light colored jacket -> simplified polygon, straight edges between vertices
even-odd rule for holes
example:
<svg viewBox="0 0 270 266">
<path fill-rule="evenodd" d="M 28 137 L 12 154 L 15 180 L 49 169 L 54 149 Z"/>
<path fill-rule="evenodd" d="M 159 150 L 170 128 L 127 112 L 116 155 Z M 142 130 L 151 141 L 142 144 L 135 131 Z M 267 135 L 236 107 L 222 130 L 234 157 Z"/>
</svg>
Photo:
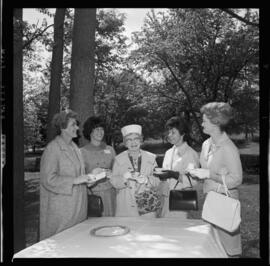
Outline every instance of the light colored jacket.
<svg viewBox="0 0 270 266">
<path fill-rule="evenodd" d="M 195 168 L 199 167 L 199 156 L 197 152 L 193 149 L 185 142 L 178 148 L 174 145 L 173 147 L 166 151 L 163 162 L 162 168 L 170 170 L 178 171 L 183 177 L 183 181 L 178 183 L 178 184 L 175 189 L 182 189 L 190 186 L 189 180 L 185 174 L 185 170 L 187 169 L 189 163 L 193 164 Z M 171 178 L 166 180 L 169 184 L 170 189 L 173 189 L 175 187 L 177 180 Z M 196 180 L 195 180 L 191 178 L 191 182 L 194 187 L 197 183 Z"/>
<path fill-rule="evenodd" d="M 135 182 L 130 182 L 130 187 L 126 186 L 126 181 L 123 176 L 127 171 L 131 171 L 133 168 L 128 156 L 128 152 L 124 151 L 115 157 L 115 161 L 114 163 L 112 177 L 110 180 L 113 186 L 117 189 L 116 210 L 116 216 L 139 216 L 139 215 L 135 198 Z M 141 174 L 149 177 L 149 181 L 153 186 L 157 187 L 160 181 L 157 177 L 152 176 L 153 170 L 157 165 L 155 160 L 156 156 L 155 154 L 142 150 L 141 151 Z"/>
<path fill-rule="evenodd" d="M 218 143 L 214 144 L 211 137 L 204 141 L 202 146 L 202 150 L 200 156 L 200 162 L 202 168 L 210 169 L 210 179 L 205 179 L 203 188 L 204 194 L 212 190 L 217 191 L 221 193 L 225 193 L 220 172 L 221 168 L 226 168 L 228 172 L 225 177 L 225 181 L 227 186 L 230 191 L 232 197 L 237 198 L 239 197 L 238 190 L 238 186 L 242 184 L 242 167 L 239 152 L 235 145 L 225 132 L 224 132 L 222 137 Z M 210 150 L 212 144 L 214 146 L 214 150 L 211 152 Z M 213 177 L 218 180 L 211 179 L 211 175 Z"/>
<path fill-rule="evenodd" d="M 41 159 L 40 176 L 40 240 L 47 238 L 86 219 L 87 217 L 87 189 L 85 184 L 73 185 L 74 179 L 83 174 L 85 169 L 83 160 L 80 152 L 75 143 L 72 143 L 74 150 L 74 154 L 61 137 L 58 136 L 48 144 L 44 151 Z"/>
</svg>

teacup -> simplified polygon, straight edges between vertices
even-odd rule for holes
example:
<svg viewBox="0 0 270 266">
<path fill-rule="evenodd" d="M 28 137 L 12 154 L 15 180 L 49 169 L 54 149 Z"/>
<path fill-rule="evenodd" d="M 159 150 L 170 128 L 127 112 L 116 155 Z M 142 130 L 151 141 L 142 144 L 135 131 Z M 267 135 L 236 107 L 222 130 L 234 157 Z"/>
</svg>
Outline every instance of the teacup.
<svg viewBox="0 0 270 266">
<path fill-rule="evenodd" d="M 164 169 L 162 168 L 156 168 L 154 169 L 155 173 L 163 173 Z"/>
</svg>

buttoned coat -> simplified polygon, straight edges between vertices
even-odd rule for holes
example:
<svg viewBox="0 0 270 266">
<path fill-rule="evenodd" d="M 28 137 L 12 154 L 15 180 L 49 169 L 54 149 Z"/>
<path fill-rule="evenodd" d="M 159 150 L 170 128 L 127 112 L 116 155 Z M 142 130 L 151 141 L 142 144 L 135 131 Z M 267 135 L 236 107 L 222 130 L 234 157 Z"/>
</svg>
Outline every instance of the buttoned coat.
<svg viewBox="0 0 270 266">
<path fill-rule="evenodd" d="M 72 151 L 61 137 L 58 136 L 48 144 L 44 151 L 41 159 L 40 176 L 40 240 L 47 238 L 86 219 L 87 217 L 87 188 L 85 184 L 74 185 L 73 183 L 74 179 L 85 173 L 85 168 L 81 154 L 75 143 L 71 143 L 75 152 Z"/>
<path fill-rule="evenodd" d="M 221 138 L 218 143 L 214 144 L 211 137 L 204 141 L 202 146 L 202 150 L 200 155 L 200 159 L 201 167 L 205 168 L 210 170 L 210 178 L 204 180 L 203 189 L 204 193 L 207 193 L 212 190 L 221 193 L 225 193 L 225 191 L 220 173 L 221 168 L 226 168 L 227 172 L 225 176 L 225 181 L 230 193 L 230 196 L 237 199 L 239 198 L 239 193 L 238 188 L 242 183 L 242 167 L 239 152 L 235 145 L 225 132 L 224 132 Z M 238 255 L 242 253 L 241 234 L 239 227 L 234 233 L 230 233 L 223 230 L 213 225 L 214 231 L 217 232 L 224 247 L 226 251 L 229 255 Z"/>
<path fill-rule="evenodd" d="M 210 179 L 205 179 L 203 189 L 205 194 L 206 193 L 212 190 L 222 193 L 225 193 L 224 187 L 222 181 L 221 175 L 219 173 L 222 168 L 226 168 L 227 172 L 225 179 L 228 189 L 230 189 L 230 193 L 233 198 L 239 198 L 238 188 L 242 183 L 242 166 L 238 149 L 232 141 L 224 131 L 222 137 L 217 144 L 214 144 L 211 137 L 204 141 L 202 146 L 202 150 L 200 156 L 200 163 L 202 168 L 210 169 Z M 219 179 L 216 178 L 212 179 L 211 176 L 219 176 Z M 210 147 L 213 146 L 213 149 Z"/>
<path fill-rule="evenodd" d="M 124 151 L 115 157 L 115 161 L 113 167 L 113 171 L 111 181 L 112 185 L 117 189 L 116 206 L 116 216 L 139 216 L 139 215 L 135 198 L 135 187 L 134 182 L 130 182 L 130 186 L 126 186 L 126 181 L 123 176 L 127 171 L 132 171 L 133 167 L 128 156 L 128 152 Z M 150 184 L 156 187 L 159 185 L 160 180 L 152 175 L 153 169 L 157 166 L 156 161 L 156 155 L 147 151 L 141 150 L 141 174 L 149 177 Z"/>
</svg>

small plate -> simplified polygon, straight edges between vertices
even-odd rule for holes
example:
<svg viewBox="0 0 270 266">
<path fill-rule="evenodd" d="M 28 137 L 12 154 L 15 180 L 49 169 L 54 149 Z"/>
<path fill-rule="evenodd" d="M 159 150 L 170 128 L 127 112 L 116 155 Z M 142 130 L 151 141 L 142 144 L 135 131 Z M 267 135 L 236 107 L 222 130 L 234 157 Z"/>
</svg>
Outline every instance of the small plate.
<svg viewBox="0 0 270 266">
<path fill-rule="evenodd" d="M 130 229 L 128 227 L 120 225 L 115 225 L 111 226 L 103 226 L 95 228 L 90 231 L 90 233 L 92 236 L 101 237 L 108 237 L 121 236 L 129 233 L 130 231 Z"/>
<path fill-rule="evenodd" d="M 168 170 L 161 168 L 155 168 L 153 172 L 156 174 L 161 174 L 167 172 Z"/>
<path fill-rule="evenodd" d="M 196 168 L 196 169 L 189 170 L 188 172 L 191 177 L 197 177 L 199 179 L 205 179 L 208 177 L 205 177 L 204 172 L 203 170 L 205 169 Z"/>
</svg>

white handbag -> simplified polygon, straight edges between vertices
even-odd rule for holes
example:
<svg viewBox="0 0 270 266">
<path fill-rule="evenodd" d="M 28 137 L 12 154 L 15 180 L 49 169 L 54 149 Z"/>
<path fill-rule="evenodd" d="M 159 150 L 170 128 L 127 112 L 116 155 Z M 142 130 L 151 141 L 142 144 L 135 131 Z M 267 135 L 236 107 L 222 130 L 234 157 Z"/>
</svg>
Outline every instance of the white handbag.
<svg viewBox="0 0 270 266">
<path fill-rule="evenodd" d="M 213 191 L 208 192 L 203 206 L 202 215 L 202 219 L 219 227 L 229 232 L 234 232 L 239 226 L 241 221 L 241 217 L 240 213 L 241 211 L 240 200 L 229 197 L 229 192 L 227 187 L 225 183 L 225 177 L 226 176 L 222 175 L 222 179 L 225 190 L 226 195 L 221 194 L 217 192 Z"/>
</svg>

